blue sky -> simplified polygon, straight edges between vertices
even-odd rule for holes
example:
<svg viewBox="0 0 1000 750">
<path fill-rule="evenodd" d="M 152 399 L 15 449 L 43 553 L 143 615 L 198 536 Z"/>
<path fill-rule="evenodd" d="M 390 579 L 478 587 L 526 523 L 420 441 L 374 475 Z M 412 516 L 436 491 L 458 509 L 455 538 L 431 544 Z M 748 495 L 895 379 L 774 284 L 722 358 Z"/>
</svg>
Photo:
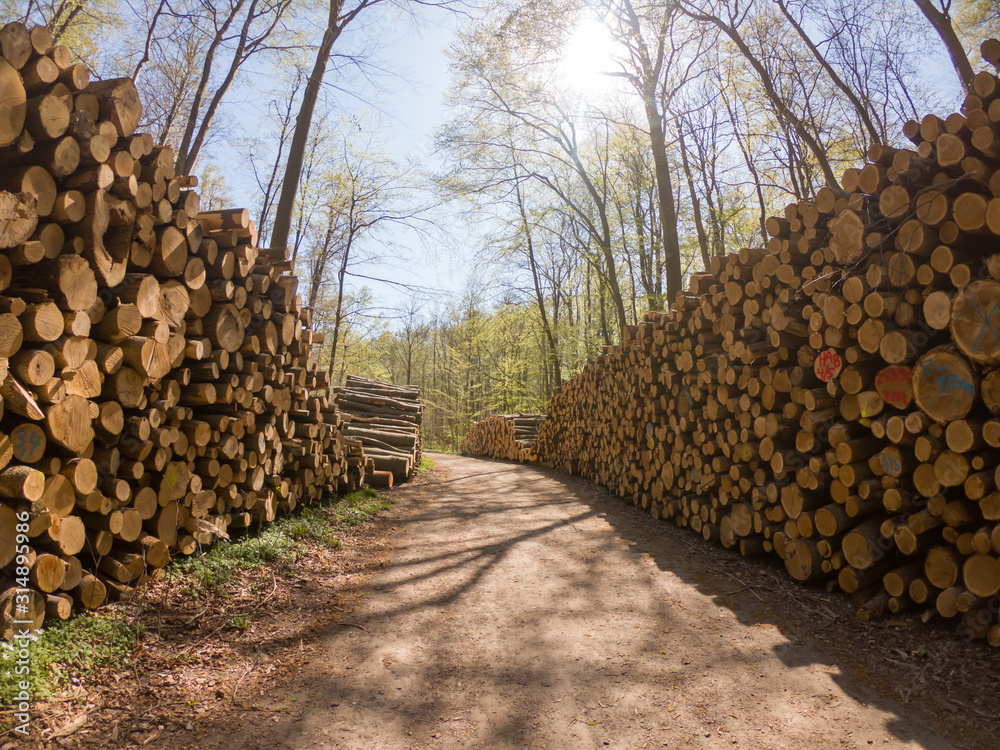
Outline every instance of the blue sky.
<svg viewBox="0 0 1000 750">
<path fill-rule="evenodd" d="M 433 168 L 433 134 L 446 118 L 443 99 L 448 83 L 447 50 L 463 17 L 425 7 L 422 21 L 407 20 L 398 14 L 373 18 L 370 26 L 350 28 L 338 44 L 350 45 L 354 39 L 375 39 L 378 48 L 371 62 L 385 72 L 358 88 L 382 120 L 382 145 L 399 163 L 411 160 Z M 448 222 L 452 235 L 449 242 L 439 242 L 430 247 L 417 233 L 401 230 L 392 232 L 391 241 L 400 248 L 398 262 L 356 270 L 366 276 L 441 290 L 440 301 L 459 296 L 470 285 L 478 242 L 474 230 L 456 222 Z M 244 155 L 221 144 L 211 150 L 210 159 L 224 166 L 238 203 L 251 206 L 256 204 L 256 186 L 233 165 L 245 159 Z M 925 58 L 924 82 L 948 90 L 957 88 L 954 73 L 937 40 L 928 37 L 929 54 Z M 572 43 L 566 56 L 592 86 L 596 65 L 597 38 L 584 36 L 575 57 Z M 376 299 L 388 307 L 405 307 L 410 294 L 394 285 L 358 279 L 354 284 L 372 286 Z M 260 111 L 251 86 L 243 101 L 229 104 L 249 130 Z M 328 88 L 328 103 L 332 109 L 358 109 L 358 99 Z M 335 82 L 331 71 L 326 82 Z"/>
<path fill-rule="evenodd" d="M 353 82 L 348 86 L 359 94 L 355 97 L 325 85 L 326 104 L 336 116 L 338 111 L 372 112 L 381 123 L 382 147 L 396 160 L 402 163 L 412 160 L 426 166 L 432 166 L 434 130 L 443 123 L 445 115 L 443 100 L 448 83 L 446 49 L 453 39 L 461 18 L 445 12 L 425 9 L 426 20 L 379 20 L 378 47 L 370 61 L 373 70 L 382 70 L 369 82 Z M 390 264 L 357 268 L 357 272 L 366 276 L 452 292 L 463 287 L 464 274 L 454 272 L 455 263 L 445 247 L 427 248 L 419 235 L 405 230 L 394 230 L 389 237 L 400 248 L 398 261 Z M 236 202 L 253 207 L 258 199 L 258 190 L 245 166 L 233 170 L 232 165 L 245 162 L 245 156 L 227 143 L 217 143 L 206 155 L 206 159 L 222 166 Z M 377 300 L 387 307 L 405 307 L 409 294 L 398 286 L 359 278 L 354 284 L 372 287 Z M 262 110 L 261 101 L 252 86 L 239 101 L 235 99 L 228 105 L 250 131 Z M 339 84 L 334 71 L 328 71 L 324 84 Z M 371 35 L 371 28 L 354 29 L 358 37 Z M 351 44 L 350 27 L 340 42 Z M 358 103 L 364 98 L 369 104 Z"/>
</svg>

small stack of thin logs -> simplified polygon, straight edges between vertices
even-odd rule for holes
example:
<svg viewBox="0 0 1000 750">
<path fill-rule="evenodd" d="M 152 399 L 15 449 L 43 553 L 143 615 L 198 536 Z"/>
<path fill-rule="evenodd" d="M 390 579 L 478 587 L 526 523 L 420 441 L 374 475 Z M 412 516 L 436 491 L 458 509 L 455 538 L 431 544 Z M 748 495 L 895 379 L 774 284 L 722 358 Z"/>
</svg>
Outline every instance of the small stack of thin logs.
<svg viewBox="0 0 1000 750">
<path fill-rule="evenodd" d="M 522 462 L 536 460 L 536 446 L 539 428 L 545 418 L 545 414 L 520 414 L 502 415 L 492 414 L 481 420 L 474 422 L 461 444 L 460 450 L 463 455 L 485 456 Z"/>
<path fill-rule="evenodd" d="M 257 248 L 257 234 L 246 209 L 200 212 L 195 178 L 174 174 L 172 150 L 135 131 L 142 114 L 137 92 L 129 79 L 95 82 L 45 30 L 12 23 L 0 29 L 0 410 L 0 607 L 3 635 L 11 637 L 14 618 L 38 628 L 45 616 L 65 618 L 76 604 L 90 609 L 124 594 L 166 565 L 174 553 L 188 554 L 235 529 L 273 520 L 277 513 L 362 481 L 365 461 L 344 444 L 338 416 L 325 398 L 312 392 L 329 386 L 324 372 L 317 372 L 309 347 L 321 337 L 312 331 L 286 256 Z"/>
<path fill-rule="evenodd" d="M 366 481 L 372 487 L 386 488 L 408 479 L 414 475 L 421 462 L 421 429 L 423 406 L 420 402 L 420 388 L 412 385 L 404 386 L 377 382 L 348 374 L 344 387 L 333 387 L 337 409 L 342 416 L 344 436 L 361 442 L 366 458 L 371 460 L 373 468 Z"/>
<path fill-rule="evenodd" d="M 1000 646 L 997 600 L 1000 585 L 1000 249 L 1000 79 L 986 72 L 978 74 L 961 113 L 906 123 L 903 130 L 914 149 L 873 146 L 863 168 L 845 171 L 842 191 L 823 188 L 812 201 L 799 201 L 765 223 L 771 238 L 766 247 L 714 259 L 709 273 L 697 275 L 667 313 L 650 313 L 555 395 L 539 434 L 539 459 L 594 479 L 625 498 L 744 555 L 776 554 L 794 579 L 835 586 L 853 596 L 865 621 L 892 611 L 923 619 L 960 617 L 966 633 Z M 982 46 L 984 58 L 1000 66 L 1000 42 L 991 39 Z"/>
</svg>

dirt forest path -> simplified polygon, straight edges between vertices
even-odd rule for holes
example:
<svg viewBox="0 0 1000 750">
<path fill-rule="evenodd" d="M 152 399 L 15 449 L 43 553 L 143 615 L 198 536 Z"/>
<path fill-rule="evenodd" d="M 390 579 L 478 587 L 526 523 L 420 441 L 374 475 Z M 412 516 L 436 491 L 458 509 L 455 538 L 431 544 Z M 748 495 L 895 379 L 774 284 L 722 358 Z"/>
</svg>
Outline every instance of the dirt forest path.
<svg viewBox="0 0 1000 750">
<path fill-rule="evenodd" d="M 920 689 L 913 671 L 886 662 L 881 693 L 863 681 L 864 652 L 858 665 L 826 652 L 822 644 L 837 641 L 844 610 L 831 610 L 825 592 L 780 584 L 780 576 L 750 577 L 743 561 L 649 516 L 589 483 L 534 467 L 434 454 L 437 466 L 425 482 L 401 493 L 389 564 L 368 582 L 365 599 L 341 624 L 323 635 L 317 657 L 260 702 L 273 710 L 233 731 L 232 725 L 202 737 L 199 747 L 389 750 L 416 748 L 535 748 L 577 750 L 600 748 L 905 748 L 982 747 L 983 731 L 960 737 L 954 726 L 975 727 L 975 713 L 952 706 L 938 719 L 916 700 L 905 705 L 892 699 Z M 817 634 L 808 633 L 804 620 L 823 623 Z M 800 618 L 785 621 L 775 603 Z"/>
</svg>

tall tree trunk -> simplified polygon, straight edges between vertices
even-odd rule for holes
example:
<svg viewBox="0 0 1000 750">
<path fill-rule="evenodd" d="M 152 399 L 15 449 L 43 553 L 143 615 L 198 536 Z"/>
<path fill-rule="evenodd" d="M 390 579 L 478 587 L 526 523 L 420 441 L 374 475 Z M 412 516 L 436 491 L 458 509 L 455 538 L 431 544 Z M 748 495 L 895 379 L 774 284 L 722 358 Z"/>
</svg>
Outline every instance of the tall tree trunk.
<svg viewBox="0 0 1000 750">
<path fill-rule="evenodd" d="M 835 176 L 826 153 L 815 136 L 809 130 L 800 117 L 793 112 L 778 92 L 773 79 L 761 62 L 754 54 L 736 28 L 729 26 L 719 17 L 707 13 L 703 13 L 684 7 L 683 11 L 695 20 L 713 24 L 731 40 L 756 73 L 766 95 L 783 121 L 789 124 L 806 144 L 819 165 L 828 186 L 837 190 L 841 187 Z"/>
<path fill-rule="evenodd" d="M 654 173 L 658 189 L 659 214 L 666 269 L 667 293 L 668 300 L 672 301 L 678 292 L 682 291 L 683 279 L 675 203 L 669 166 L 666 154 L 665 135 L 663 129 L 663 119 L 658 111 L 655 98 L 651 93 L 647 95 L 645 108 L 650 129 L 651 148 L 654 164 Z"/>
<path fill-rule="evenodd" d="M 341 360 L 341 369 L 339 378 L 339 382 L 342 384 L 346 382 L 346 374 L 347 352 L 347 345 L 345 342 L 345 351 L 344 355 Z"/>
<path fill-rule="evenodd" d="M 955 31 L 951 21 L 950 12 L 951 0 L 942 0 L 942 10 L 938 10 L 932 0 L 913 0 L 934 28 L 943 42 L 947 50 L 960 81 L 966 93 L 974 93 L 973 86 L 974 72 L 965 50 Z"/>
<path fill-rule="evenodd" d="M 516 195 L 526 243 L 526 247 L 536 300 L 544 331 L 548 343 L 550 362 L 557 387 L 562 383 L 561 370 L 555 336 L 549 320 L 541 287 L 534 250 L 533 238 L 522 199 L 521 188 L 519 182 L 516 186 Z"/>
<path fill-rule="evenodd" d="M 690 167 L 684 138 L 682 121 L 677 119 L 678 144 L 681 152 L 683 169 L 688 185 L 691 197 L 695 227 L 705 271 L 710 270 L 710 256 L 707 236 L 705 231 L 701 214 L 700 205 Z"/>
<path fill-rule="evenodd" d="M 328 214 L 328 226 L 321 246 L 316 249 L 311 274 L 307 306 L 311 309 L 315 309 L 325 270 L 328 260 L 332 257 L 331 248 L 333 244 L 334 232 L 337 216 L 331 207 Z"/>
<path fill-rule="evenodd" d="M 196 127 L 201 107 L 202 100 L 210 80 L 216 52 L 221 45 L 226 32 L 235 19 L 243 5 L 245 0 L 238 0 L 237 4 L 230 9 L 230 13 L 221 27 L 217 29 L 214 37 L 208 48 L 202 67 L 202 73 L 191 106 L 181 143 L 177 153 L 176 166 L 180 174 L 186 174 L 183 168 L 188 150 Z"/>
<path fill-rule="evenodd" d="M 657 98 L 663 66 L 667 33 L 669 24 L 669 12 L 660 25 L 655 58 L 651 55 L 642 35 L 642 25 L 630 1 L 625 0 L 623 5 L 635 43 L 635 51 L 638 55 L 639 78 L 635 83 L 644 101 L 644 108 L 649 129 L 650 144 L 654 163 L 654 175 L 657 187 L 659 216 L 666 275 L 666 292 L 668 301 L 672 301 L 682 289 L 683 282 L 675 200 L 666 150 L 663 116 L 660 111 L 661 102 Z M 671 9 L 676 8 L 676 3 L 671 3 Z"/>
<path fill-rule="evenodd" d="M 437 350 L 438 342 L 438 329 L 436 324 L 433 330 L 432 349 L 432 390 L 437 390 L 437 364 L 438 354 Z"/>
<path fill-rule="evenodd" d="M 270 228 L 270 216 L 275 195 L 275 189 L 286 144 L 288 139 L 292 118 L 292 109 L 299 85 L 299 78 L 286 100 L 286 110 L 281 116 L 281 130 L 279 135 L 275 157 L 266 185 L 262 186 L 263 193 L 258 228 L 260 246 L 269 246 L 267 239 Z"/>
<path fill-rule="evenodd" d="M 627 323 L 627 315 L 618 280 L 617 267 L 612 246 L 612 236 L 607 208 L 606 194 L 602 194 L 592 180 L 580 157 L 576 142 L 574 130 L 572 142 L 567 142 L 563 147 L 570 157 L 580 178 L 591 197 L 600 222 L 600 235 L 596 237 L 605 265 L 608 290 L 611 295 L 619 328 L 622 334 Z"/>
<path fill-rule="evenodd" d="M 337 302 L 334 319 L 334 326 L 331 356 L 331 369 L 332 369 L 340 334 L 340 330 L 343 318 L 342 312 L 343 308 L 344 289 L 346 273 L 351 247 L 351 238 L 349 237 L 344 249 L 344 252 L 338 272 L 338 285 Z"/>
<path fill-rule="evenodd" d="M 292 215 L 310 129 L 319 93 L 333 46 L 344 26 L 338 23 L 340 13 L 343 6 L 343 0 L 329 0 L 329 11 L 328 24 L 318 51 L 313 69 L 306 85 L 301 106 L 296 121 L 295 129 L 291 142 L 281 192 L 277 206 L 271 238 L 271 248 L 285 250 L 287 247 Z"/>
<path fill-rule="evenodd" d="M 797 152 L 796 145 L 792 138 L 792 134 L 785 122 L 781 120 L 783 134 L 784 134 L 788 157 L 787 167 L 792 191 L 797 200 L 801 200 L 805 198 L 805 187 L 808 183 L 801 184 L 800 177 L 799 164 L 801 160 L 797 158 Z"/>
<path fill-rule="evenodd" d="M 643 268 L 642 270 L 643 261 L 640 255 L 640 279 L 637 284 L 635 268 L 632 259 L 632 254 L 629 250 L 627 243 L 622 239 L 624 259 L 629 272 L 628 279 L 631 287 L 630 304 L 632 315 L 631 321 L 634 325 L 637 320 L 637 313 L 636 304 L 639 288 L 645 288 L 642 282 Z M 620 222 L 623 232 L 624 234 L 624 224 Z"/>
<path fill-rule="evenodd" d="M 294 265 L 307 234 L 306 229 L 312 217 L 312 211 L 307 209 L 309 202 L 309 191 L 316 189 L 313 180 L 313 173 L 317 163 L 317 151 L 319 147 L 322 133 L 318 131 L 307 145 L 306 152 L 303 156 L 303 165 L 304 173 L 300 171 L 298 190 L 302 193 L 297 193 L 298 201 L 293 203 L 293 212 L 295 216 L 295 238 L 291 250 L 290 258 Z M 356 205 L 356 197 L 352 186 L 352 204 L 350 214 L 353 223 L 353 210 Z"/>
<path fill-rule="evenodd" d="M 657 309 L 662 310 L 669 306 L 664 297 L 665 260 L 662 242 L 655 242 L 656 237 L 652 237 L 650 252 L 652 263 L 652 271 L 654 279 L 654 290 L 657 296 L 659 306 Z M 657 226 L 656 222 L 658 221 L 657 195 L 651 189 L 648 196 L 648 206 L 651 230 Z"/>
<path fill-rule="evenodd" d="M 854 107 L 858 115 L 869 134 L 872 144 L 879 144 L 883 141 L 872 120 L 868 109 L 861 101 L 850 86 L 848 86 L 830 64 L 805 31 L 788 10 L 786 0 L 777 0 L 777 4 L 783 14 L 807 46 L 810 51 L 836 86 L 842 91 Z"/>
<path fill-rule="evenodd" d="M 753 179 L 759 208 L 759 221 L 762 243 L 766 244 L 769 238 L 766 228 L 767 211 L 766 202 L 763 192 L 760 175 L 745 143 L 739 132 L 738 123 L 734 109 L 725 93 L 725 87 L 720 87 L 721 96 L 733 127 L 733 132 L 745 163 Z"/>
<path fill-rule="evenodd" d="M 601 329 L 602 336 L 606 346 L 610 346 L 613 342 L 610 332 L 610 327 L 608 324 L 605 301 L 604 285 L 599 280 L 598 287 L 599 306 Z M 622 321 L 622 327 L 620 331 L 620 340 L 624 340 L 624 318 Z"/>
<path fill-rule="evenodd" d="M 651 238 L 651 246 L 647 249 L 645 235 L 645 225 L 642 210 L 643 195 L 637 190 L 635 204 L 632 208 L 633 218 L 633 224 L 636 234 L 636 245 L 640 267 L 640 281 L 647 298 L 647 309 L 654 311 L 659 311 L 663 309 L 662 298 L 662 286 L 658 286 L 659 278 L 657 265 L 654 256 L 657 243 L 655 238 Z M 624 230 L 624 217 L 620 221 Z"/>
</svg>

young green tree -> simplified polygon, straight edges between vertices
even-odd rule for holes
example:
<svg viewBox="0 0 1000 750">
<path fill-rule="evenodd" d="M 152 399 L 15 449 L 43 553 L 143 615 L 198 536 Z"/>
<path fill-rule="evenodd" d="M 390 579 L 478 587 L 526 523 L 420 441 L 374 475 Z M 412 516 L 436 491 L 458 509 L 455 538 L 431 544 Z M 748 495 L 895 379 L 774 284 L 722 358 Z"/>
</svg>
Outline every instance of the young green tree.
<svg viewBox="0 0 1000 750">
<path fill-rule="evenodd" d="M 755 3 L 744 0 L 679 0 L 681 10 L 692 19 L 715 29 L 728 39 L 754 72 L 765 95 L 784 125 L 788 127 L 788 138 L 794 136 L 802 141 L 820 169 L 828 186 L 839 189 L 839 183 L 833 172 L 827 150 L 820 141 L 816 120 L 794 107 L 782 90 L 781 82 L 767 64 L 766 51 L 776 52 L 773 41 L 760 38 L 761 47 L 754 49 L 753 39 L 746 31 L 754 25 L 756 8 Z"/>
<path fill-rule="evenodd" d="M 688 24 L 677 2 L 635 3 L 630 0 L 615 0 L 600 5 L 601 14 L 624 49 L 618 59 L 621 71 L 617 73 L 630 83 L 643 106 L 652 157 L 652 169 L 657 188 L 661 240 L 665 261 L 667 298 L 672 300 L 682 288 L 681 255 L 675 194 L 668 157 L 668 129 L 664 123 L 673 99 L 697 73 L 706 37 Z"/>
<path fill-rule="evenodd" d="M 605 118 L 587 116 L 575 110 L 572 100 L 549 81 L 557 58 L 549 45 L 553 36 L 566 32 L 556 7 L 503 7 L 463 34 L 454 49 L 454 84 L 450 99 L 456 112 L 437 139 L 441 148 L 451 155 L 451 178 L 474 186 L 475 191 L 510 189 L 512 185 L 526 177 L 548 193 L 554 205 L 573 220 L 572 226 L 580 230 L 580 248 L 594 247 L 602 260 L 600 272 L 614 310 L 618 332 L 627 324 L 625 303 L 620 284 L 610 201 L 612 188 L 608 155 L 612 123 Z"/>
<path fill-rule="evenodd" d="M 356 0 L 349 2 L 342 0 L 328 0 L 325 27 L 318 47 L 312 68 L 305 85 L 289 146 L 280 195 L 277 201 L 271 238 L 272 248 L 286 249 L 288 242 L 296 196 L 300 183 L 304 154 L 320 93 L 335 44 L 347 28 L 356 22 L 359 17 L 370 14 L 373 8 L 380 6 L 391 6 L 412 15 L 414 7 L 424 6 L 454 10 L 462 8 L 463 0 Z"/>
<path fill-rule="evenodd" d="M 314 176 L 309 185 L 316 197 L 315 212 L 298 233 L 305 241 L 303 250 L 309 278 L 306 305 L 315 309 L 321 300 L 331 307 L 330 353 L 329 369 L 332 373 L 335 366 L 348 281 L 363 265 L 375 266 L 388 260 L 387 244 L 375 242 L 384 230 L 403 227 L 419 230 L 432 204 L 415 198 L 412 173 L 379 149 L 380 132 L 374 128 L 358 128 L 356 123 L 346 120 L 318 145 Z"/>
</svg>

